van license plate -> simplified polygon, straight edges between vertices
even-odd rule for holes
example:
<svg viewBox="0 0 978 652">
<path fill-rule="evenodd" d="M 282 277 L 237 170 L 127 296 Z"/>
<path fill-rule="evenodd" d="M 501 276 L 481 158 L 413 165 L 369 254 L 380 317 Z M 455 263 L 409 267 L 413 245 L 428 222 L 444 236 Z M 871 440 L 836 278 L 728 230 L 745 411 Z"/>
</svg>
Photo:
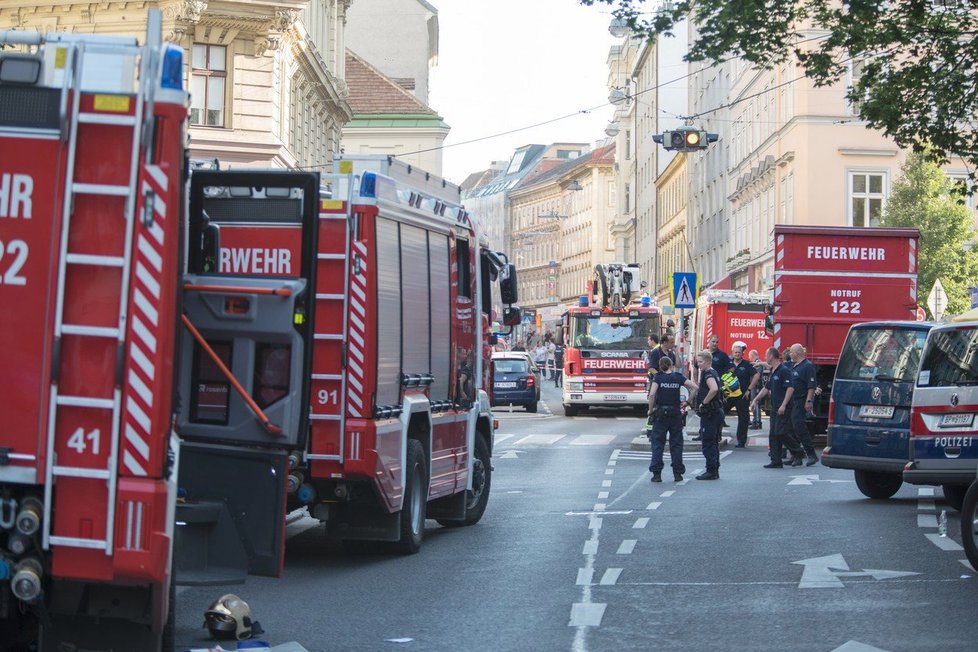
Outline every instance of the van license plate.
<svg viewBox="0 0 978 652">
<path fill-rule="evenodd" d="M 970 427 L 972 424 L 974 416 L 971 412 L 964 414 L 946 414 L 942 416 L 939 426 L 943 428 L 948 427 Z"/>
<path fill-rule="evenodd" d="M 504 388 L 517 388 L 517 382 L 495 382 L 495 388 L 503 389 Z"/>
<path fill-rule="evenodd" d="M 607 394 L 603 397 L 605 401 L 626 401 L 626 396 L 621 394 Z"/>
<path fill-rule="evenodd" d="M 892 418 L 894 413 L 894 406 L 862 405 L 858 415 L 863 418 Z"/>
</svg>

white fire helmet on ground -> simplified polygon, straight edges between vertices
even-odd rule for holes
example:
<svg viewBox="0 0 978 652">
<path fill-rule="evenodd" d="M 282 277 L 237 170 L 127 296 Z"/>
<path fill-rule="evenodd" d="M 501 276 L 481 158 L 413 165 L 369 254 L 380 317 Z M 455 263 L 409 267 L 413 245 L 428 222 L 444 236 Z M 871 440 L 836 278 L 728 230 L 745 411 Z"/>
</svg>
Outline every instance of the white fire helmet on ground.
<svg viewBox="0 0 978 652">
<path fill-rule="evenodd" d="M 214 639 L 230 639 L 243 640 L 251 638 L 254 633 L 253 629 L 258 625 L 252 621 L 250 606 L 243 600 L 234 594 L 225 594 L 212 603 L 204 614 L 205 620 L 204 625 Z"/>
</svg>

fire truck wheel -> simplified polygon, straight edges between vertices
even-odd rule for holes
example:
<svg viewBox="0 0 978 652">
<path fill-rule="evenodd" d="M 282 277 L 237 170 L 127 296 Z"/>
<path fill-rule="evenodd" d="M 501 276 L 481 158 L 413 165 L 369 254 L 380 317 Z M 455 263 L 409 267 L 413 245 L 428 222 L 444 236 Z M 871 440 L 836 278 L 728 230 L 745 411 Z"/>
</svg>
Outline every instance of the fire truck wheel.
<svg viewBox="0 0 978 652">
<path fill-rule="evenodd" d="M 535 400 L 533 403 L 527 405 L 525 409 L 529 413 L 536 413 L 538 408 L 538 404 Z"/>
<path fill-rule="evenodd" d="M 944 496 L 946 501 L 951 508 L 957 511 L 962 511 L 965 495 L 968 489 L 968 485 L 956 485 L 946 484 L 942 486 Z"/>
<path fill-rule="evenodd" d="M 962 532 L 962 541 L 968 559 L 974 568 L 978 568 L 978 480 L 971 485 L 966 494 L 962 508 L 961 522 Z"/>
<path fill-rule="evenodd" d="M 567 405 L 563 406 L 565 416 L 569 417 L 573 417 L 577 415 L 579 409 L 577 406 Z"/>
<path fill-rule="evenodd" d="M 427 472 L 423 449 L 419 441 L 413 440 L 408 441 L 406 464 L 405 492 L 402 509 L 400 513 L 400 538 L 395 545 L 396 550 L 402 554 L 413 554 L 419 552 L 424 536 L 424 527 L 426 515 Z"/>
<path fill-rule="evenodd" d="M 861 470 L 854 470 L 854 476 L 857 487 L 866 497 L 876 499 L 888 499 L 898 492 L 903 483 L 902 475 L 898 473 L 884 473 Z"/>
<path fill-rule="evenodd" d="M 486 509 L 490 493 L 492 466 L 488 447 L 482 434 L 476 435 L 475 444 L 475 458 L 473 464 L 473 489 L 466 492 L 466 519 L 454 521 L 444 520 L 437 520 L 443 527 L 457 527 L 474 525 L 480 521 Z"/>
</svg>

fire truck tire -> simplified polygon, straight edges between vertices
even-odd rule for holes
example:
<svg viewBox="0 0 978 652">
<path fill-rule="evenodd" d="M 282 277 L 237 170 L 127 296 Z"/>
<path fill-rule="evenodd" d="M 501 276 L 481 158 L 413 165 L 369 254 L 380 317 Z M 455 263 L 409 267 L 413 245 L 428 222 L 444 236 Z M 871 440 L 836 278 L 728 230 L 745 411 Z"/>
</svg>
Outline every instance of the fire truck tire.
<svg viewBox="0 0 978 652">
<path fill-rule="evenodd" d="M 423 540 L 426 511 L 428 479 L 424 451 L 420 442 L 412 439 L 407 441 L 405 492 L 402 509 L 400 513 L 400 538 L 394 545 L 395 550 L 402 554 L 414 554 L 419 551 Z"/>
<path fill-rule="evenodd" d="M 898 473 L 886 473 L 874 472 L 863 470 L 854 470 L 855 481 L 860 492 L 868 498 L 879 499 L 888 499 L 897 493 L 901 487 L 903 483 L 902 475 Z"/>
<path fill-rule="evenodd" d="M 579 410 L 578 406 L 568 405 L 563 405 L 564 412 L 565 416 L 569 417 L 573 417 L 577 415 Z"/>
<path fill-rule="evenodd" d="M 491 480 L 492 466 L 488 446 L 481 432 L 475 439 L 475 458 L 473 466 L 473 491 L 466 491 L 466 519 L 454 521 L 444 520 L 438 520 L 438 523 L 445 527 L 457 527 L 474 525 L 480 521 L 487 507 L 491 486 Z"/>
<path fill-rule="evenodd" d="M 978 481 L 972 483 L 965 495 L 961 516 L 962 541 L 967 557 L 973 568 L 978 568 Z"/>
<path fill-rule="evenodd" d="M 956 511 L 960 512 L 962 511 L 965 495 L 968 490 L 968 485 L 960 485 L 944 484 L 942 487 L 945 499 L 949 506 Z"/>
<path fill-rule="evenodd" d="M 532 403 L 527 405 L 525 409 L 529 413 L 536 413 L 538 410 L 538 404 L 536 400 Z"/>
<path fill-rule="evenodd" d="M 171 570 L 169 593 L 169 599 L 168 616 L 161 637 L 161 646 L 160 648 L 162 652 L 175 652 L 176 648 L 176 591 L 175 572 Z"/>
</svg>

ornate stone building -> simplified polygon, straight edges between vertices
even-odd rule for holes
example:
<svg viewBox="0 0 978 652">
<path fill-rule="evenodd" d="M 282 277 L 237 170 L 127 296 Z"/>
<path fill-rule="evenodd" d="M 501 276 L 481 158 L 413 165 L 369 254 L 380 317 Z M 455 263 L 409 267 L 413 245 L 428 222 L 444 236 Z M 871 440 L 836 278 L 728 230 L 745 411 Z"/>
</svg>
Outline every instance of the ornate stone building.
<svg viewBox="0 0 978 652">
<path fill-rule="evenodd" d="M 232 167 L 307 167 L 327 171 L 338 148 L 343 125 L 352 118 L 344 76 L 345 59 L 344 26 L 350 0 L 159 0 L 80 2 L 76 0 L 4 0 L 0 5 L 0 29 L 16 29 L 144 36 L 148 9 L 162 10 L 164 38 L 185 48 L 186 81 L 191 93 L 191 153 L 194 158 L 219 159 Z"/>
</svg>

